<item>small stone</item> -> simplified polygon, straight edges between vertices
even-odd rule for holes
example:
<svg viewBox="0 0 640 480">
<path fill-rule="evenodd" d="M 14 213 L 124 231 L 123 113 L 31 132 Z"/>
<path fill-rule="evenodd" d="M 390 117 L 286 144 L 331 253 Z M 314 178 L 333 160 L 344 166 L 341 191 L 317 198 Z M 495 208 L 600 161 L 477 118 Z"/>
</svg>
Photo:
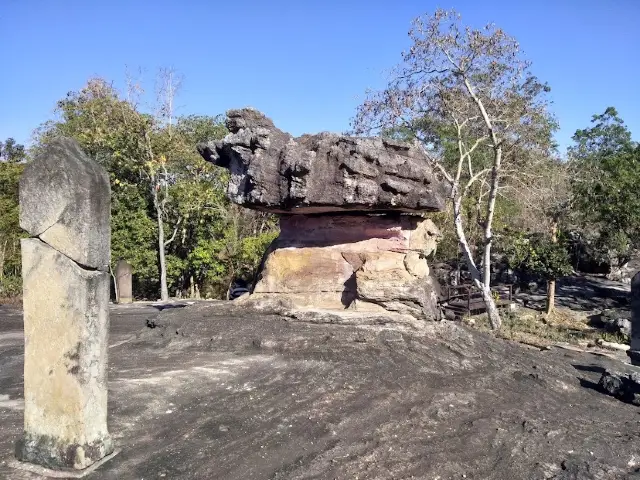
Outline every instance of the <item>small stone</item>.
<svg viewBox="0 0 640 480">
<path fill-rule="evenodd" d="M 640 377 L 637 373 L 623 374 L 605 371 L 601 377 L 599 382 L 599 386 L 603 392 L 615 397 L 625 402 L 640 406 Z"/>
</svg>

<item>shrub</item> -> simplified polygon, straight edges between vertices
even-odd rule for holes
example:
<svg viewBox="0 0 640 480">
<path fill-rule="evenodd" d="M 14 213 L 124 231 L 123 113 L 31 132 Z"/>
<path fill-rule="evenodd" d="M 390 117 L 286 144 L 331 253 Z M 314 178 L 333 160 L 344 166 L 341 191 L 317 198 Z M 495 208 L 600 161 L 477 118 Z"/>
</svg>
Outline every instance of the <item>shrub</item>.
<svg viewBox="0 0 640 480">
<path fill-rule="evenodd" d="M 10 298 L 13 297 L 20 297 L 22 293 L 22 280 L 21 276 L 11 275 L 13 276 L 5 276 L 0 279 L 0 297 Z"/>
</svg>

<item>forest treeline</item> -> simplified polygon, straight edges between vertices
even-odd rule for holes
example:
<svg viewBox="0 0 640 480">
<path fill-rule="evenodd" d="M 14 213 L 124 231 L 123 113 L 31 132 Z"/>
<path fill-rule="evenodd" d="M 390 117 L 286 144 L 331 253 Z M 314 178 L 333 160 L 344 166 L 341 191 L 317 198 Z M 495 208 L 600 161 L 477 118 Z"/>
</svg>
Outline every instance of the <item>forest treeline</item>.
<svg viewBox="0 0 640 480">
<path fill-rule="evenodd" d="M 92 79 L 79 91 L 69 93 L 56 104 L 56 118 L 42 124 L 35 133 L 35 144 L 27 151 L 10 139 L 3 143 L 0 167 L 0 297 L 20 293 L 20 255 L 19 240 L 23 235 L 18 223 L 18 182 L 25 163 L 38 155 L 52 138 L 62 135 L 76 139 L 90 157 L 106 168 L 111 180 L 112 269 L 120 258 L 130 263 L 134 272 L 134 294 L 136 298 L 165 299 L 169 296 L 225 298 L 232 280 L 238 278 L 251 278 L 267 246 L 277 234 L 275 219 L 262 214 L 242 209 L 230 203 L 225 195 L 227 179 L 226 172 L 204 161 L 194 147 L 198 142 L 222 138 L 227 132 L 220 118 L 194 115 L 174 116 L 170 105 L 174 100 L 175 72 L 165 71 L 160 80 L 165 83 L 158 95 L 156 109 L 151 113 L 141 112 L 129 91 L 126 99 L 105 79 Z"/>
<path fill-rule="evenodd" d="M 640 148 L 614 107 L 596 113 L 574 135 L 568 150 L 560 152 L 552 137 L 558 126 L 547 98 L 551 87 L 531 74 L 531 64 L 522 59 L 518 43 L 494 25 L 478 31 L 463 26 L 457 13 L 439 10 L 434 15 L 417 18 L 410 33 L 412 44 L 385 90 L 371 93 L 355 114 L 353 133 L 389 136 L 419 144 L 443 181 L 449 183 L 452 192 L 446 212 L 433 215 L 443 235 L 431 264 L 446 263 L 464 270 L 479 287 L 486 290 L 505 273 L 523 281 L 537 280 L 548 284 L 550 310 L 553 306 L 554 279 L 577 271 L 611 272 L 624 266 L 640 248 L 640 199 L 635 188 L 640 183 Z M 35 132 L 33 144 L 27 149 L 10 138 L 0 144 L 0 297 L 20 294 L 20 238 L 24 235 L 18 224 L 18 181 L 25 164 L 37 156 L 54 136 L 62 135 L 75 138 L 91 158 L 103 165 L 110 174 L 112 195 L 112 268 L 119 259 L 127 260 L 134 268 L 134 295 L 138 298 L 198 297 L 225 298 L 234 280 L 251 281 L 267 246 L 277 234 L 276 218 L 237 207 L 225 197 L 227 172 L 204 161 L 194 148 L 198 142 L 222 138 L 227 132 L 220 116 L 176 115 L 174 109 L 180 78 L 172 70 L 161 70 L 152 106 L 141 107 L 141 86 L 131 84 L 121 93 L 106 79 L 94 78 L 56 103 L 55 118 L 44 122 Z"/>
</svg>

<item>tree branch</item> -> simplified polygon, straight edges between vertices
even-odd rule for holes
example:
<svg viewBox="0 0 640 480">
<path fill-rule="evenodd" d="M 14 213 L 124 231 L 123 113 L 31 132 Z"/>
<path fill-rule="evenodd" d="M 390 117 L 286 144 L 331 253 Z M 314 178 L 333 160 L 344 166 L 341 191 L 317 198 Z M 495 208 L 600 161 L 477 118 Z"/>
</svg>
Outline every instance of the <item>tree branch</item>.
<svg viewBox="0 0 640 480">
<path fill-rule="evenodd" d="M 173 233 L 171 237 L 171 238 L 164 242 L 164 246 L 166 246 L 170 244 L 175 238 L 180 224 L 182 220 L 182 217 L 179 217 L 174 229 Z"/>
</svg>

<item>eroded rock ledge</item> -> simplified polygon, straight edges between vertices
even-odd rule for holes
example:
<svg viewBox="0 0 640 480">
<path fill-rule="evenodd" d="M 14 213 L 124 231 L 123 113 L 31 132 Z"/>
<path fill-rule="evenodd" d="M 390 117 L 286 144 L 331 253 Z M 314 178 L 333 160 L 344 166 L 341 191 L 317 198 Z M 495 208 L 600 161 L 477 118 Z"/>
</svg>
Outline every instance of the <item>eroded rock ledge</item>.
<svg viewBox="0 0 640 480">
<path fill-rule="evenodd" d="M 228 169 L 232 173 L 227 192 L 231 200 L 246 207 L 278 213 L 296 213 L 303 214 L 347 211 L 376 212 L 399 211 L 413 213 L 443 210 L 446 197 L 445 188 L 435 177 L 426 157 L 419 149 L 408 144 L 375 138 L 351 137 L 327 132 L 295 138 L 275 127 L 271 120 L 256 110 L 246 108 L 228 111 L 226 125 L 231 133 L 222 140 L 199 145 L 198 150 L 205 160 Z"/>
</svg>

